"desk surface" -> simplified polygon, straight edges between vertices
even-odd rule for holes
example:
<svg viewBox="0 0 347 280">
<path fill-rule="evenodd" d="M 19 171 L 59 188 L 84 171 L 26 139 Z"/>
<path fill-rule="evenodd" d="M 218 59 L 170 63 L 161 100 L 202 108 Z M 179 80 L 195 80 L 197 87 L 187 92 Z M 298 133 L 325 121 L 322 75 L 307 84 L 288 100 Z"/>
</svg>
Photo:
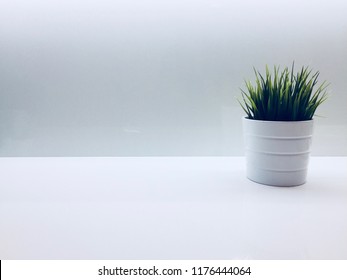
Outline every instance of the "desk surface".
<svg viewBox="0 0 347 280">
<path fill-rule="evenodd" d="M 0 158 L 0 259 L 347 259 L 347 157 L 311 157 L 307 184 L 296 187 L 273 187 L 256 184 L 245 178 L 244 157 L 137 157 L 107 158 Z"/>
</svg>

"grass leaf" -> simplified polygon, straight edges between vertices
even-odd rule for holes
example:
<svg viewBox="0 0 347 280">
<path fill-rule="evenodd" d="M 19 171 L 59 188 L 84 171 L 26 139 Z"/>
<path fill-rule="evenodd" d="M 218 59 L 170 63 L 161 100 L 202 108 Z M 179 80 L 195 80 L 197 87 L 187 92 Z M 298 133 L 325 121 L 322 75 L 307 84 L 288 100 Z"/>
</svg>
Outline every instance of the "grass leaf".
<svg viewBox="0 0 347 280">
<path fill-rule="evenodd" d="M 312 119 L 318 106 L 325 102 L 327 98 L 326 90 L 329 85 L 324 81 L 314 92 L 314 89 L 318 82 L 319 71 L 312 74 L 312 70 L 307 67 L 302 67 L 298 73 L 294 74 L 294 61 L 291 69 L 285 68 L 281 73 L 279 67 L 274 66 L 272 74 L 266 65 L 265 75 L 261 74 L 257 69 L 253 68 L 255 75 L 255 86 L 249 81 L 245 81 L 246 87 L 246 91 L 241 89 L 242 99 L 238 101 L 242 108 L 250 119 L 277 121 L 299 121 Z"/>
</svg>

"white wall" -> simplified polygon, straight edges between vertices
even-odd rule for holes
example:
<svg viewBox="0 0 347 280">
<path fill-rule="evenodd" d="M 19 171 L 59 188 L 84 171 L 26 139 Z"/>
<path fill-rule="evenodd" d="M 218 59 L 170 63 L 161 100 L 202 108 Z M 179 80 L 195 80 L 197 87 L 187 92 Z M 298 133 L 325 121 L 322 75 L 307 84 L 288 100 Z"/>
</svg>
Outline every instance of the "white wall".
<svg viewBox="0 0 347 280">
<path fill-rule="evenodd" d="M 2 1 L 0 12 L 0 156 L 90 156 L 193 155 L 243 155 L 241 120 L 243 114 L 236 100 L 245 79 L 253 79 L 253 66 L 262 70 L 266 64 L 288 66 L 295 60 L 297 67 L 307 65 L 321 72 L 321 81 L 327 80 L 331 83 L 329 100 L 319 108 L 317 113 L 325 118 L 317 118 L 313 149 L 313 155 L 347 155 L 347 2 L 343 0 L 228 1 L 208 0 L 125 0 L 121 1 L 101 0 L 66 0 L 58 1 L 36 0 Z"/>
</svg>

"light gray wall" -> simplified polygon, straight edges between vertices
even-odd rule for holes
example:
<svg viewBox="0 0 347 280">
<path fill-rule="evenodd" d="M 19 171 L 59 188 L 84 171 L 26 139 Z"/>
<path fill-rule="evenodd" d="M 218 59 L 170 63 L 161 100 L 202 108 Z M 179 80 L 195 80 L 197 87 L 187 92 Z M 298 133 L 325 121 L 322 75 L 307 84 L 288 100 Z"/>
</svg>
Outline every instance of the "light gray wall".
<svg viewBox="0 0 347 280">
<path fill-rule="evenodd" d="M 323 118 L 317 118 L 313 147 L 313 155 L 347 155 L 347 2 L 343 0 L 310 0 L 263 1 L 173 0 L 169 1 L 151 0 L 98 1 L 78 0 L 47 1 L 43 0 L 14 0 L 2 2 L 0 13 L 0 156 L 131 156 L 154 155 L 243 155 L 241 120 L 243 114 L 236 100 L 245 79 L 254 79 L 252 66 L 263 70 L 265 65 L 290 65 L 294 59 L 297 67 L 307 65 L 321 72 L 321 81 L 327 80 L 331 83 L 329 100 L 317 112 Z"/>
</svg>

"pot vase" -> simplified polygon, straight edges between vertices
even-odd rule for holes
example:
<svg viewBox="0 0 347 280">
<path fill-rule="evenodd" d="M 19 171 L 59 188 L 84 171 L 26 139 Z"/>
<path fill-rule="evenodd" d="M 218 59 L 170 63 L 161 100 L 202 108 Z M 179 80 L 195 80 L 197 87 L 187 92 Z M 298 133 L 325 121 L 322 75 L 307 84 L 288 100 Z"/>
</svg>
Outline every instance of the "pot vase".
<svg viewBox="0 0 347 280">
<path fill-rule="evenodd" d="M 307 172 L 309 160 L 313 129 L 313 120 L 303 121 L 265 121 L 243 118 L 243 127 L 246 152 L 247 177 L 251 180 L 262 184 L 276 186 L 296 186 L 306 183 Z"/>
</svg>

